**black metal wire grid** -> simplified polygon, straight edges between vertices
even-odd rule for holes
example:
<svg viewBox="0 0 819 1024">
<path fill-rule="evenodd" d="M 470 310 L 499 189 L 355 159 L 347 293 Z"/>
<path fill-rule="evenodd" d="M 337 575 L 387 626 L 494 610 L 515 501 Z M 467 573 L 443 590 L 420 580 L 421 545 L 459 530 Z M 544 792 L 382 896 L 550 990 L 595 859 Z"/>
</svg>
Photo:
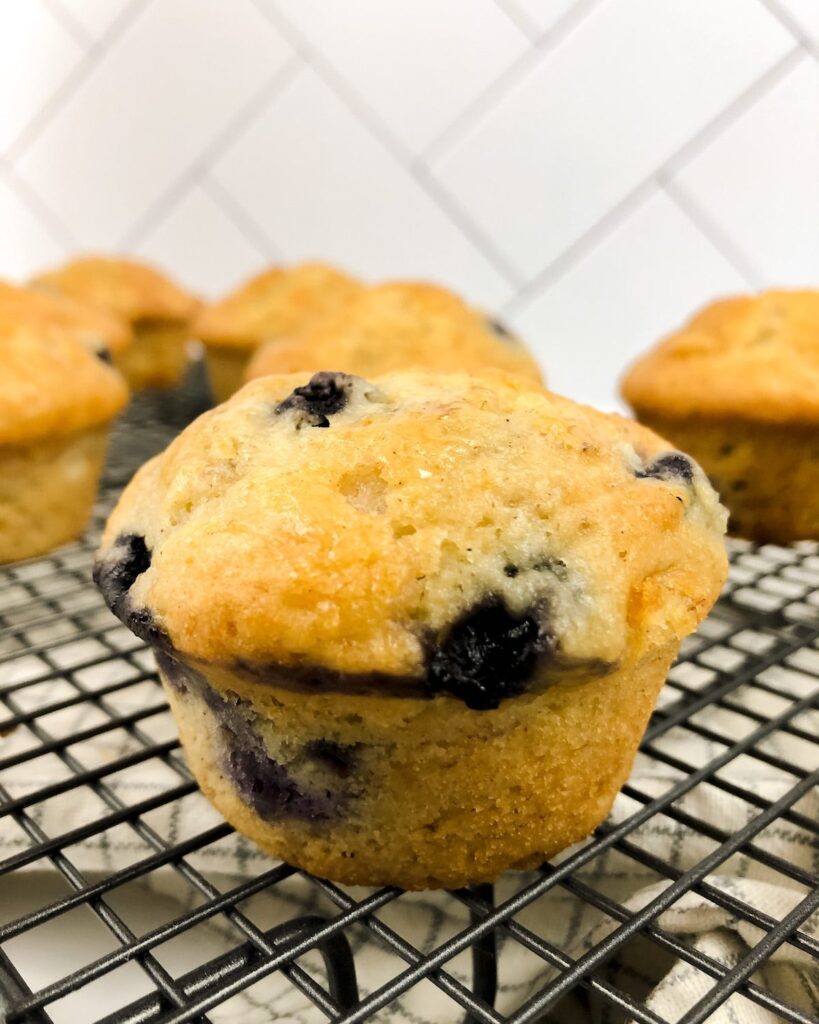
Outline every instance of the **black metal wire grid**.
<svg viewBox="0 0 819 1024">
<path fill-rule="evenodd" d="M 439 926 L 444 899 L 448 924 L 408 938 L 402 921 L 427 898 L 390 888 L 365 892 L 318 879 L 245 848 L 242 878 L 229 880 L 208 868 L 208 854 L 237 841 L 228 825 L 210 813 L 186 767 L 148 652 L 108 614 L 89 581 L 90 561 L 106 514 L 130 468 L 165 442 L 202 404 L 195 390 L 172 406 L 138 404 L 122 429 L 93 526 L 82 540 L 44 558 L 0 569 L 0 736 L 0 879 L 0 993 L 8 1023 L 52 1021 L 154 1022 L 217 1021 L 276 974 L 281 998 L 300 993 L 304 1008 L 291 1017 L 270 1003 L 268 1020 L 444 1020 L 411 1013 L 405 1000 L 423 985 L 469 1022 L 502 1022 L 616 1020 L 671 1024 L 644 1000 L 653 981 L 633 968 L 653 955 L 684 963 L 708 983 L 678 1020 L 683 1024 L 703 1022 L 730 997 L 768 1010 L 775 1019 L 803 1024 L 819 1019 L 766 985 L 764 967 L 780 946 L 819 958 L 819 943 L 805 924 L 819 906 L 819 822 L 806 809 L 819 781 L 819 737 L 813 716 L 819 703 L 819 548 L 809 543 L 786 549 L 735 544 L 726 594 L 696 637 L 686 643 L 642 744 L 641 758 L 660 769 L 661 789 L 632 779 L 623 791 L 628 811 L 600 827 L 591 841 L 534 873 L 508 875 L 501 886 L 452 891 L 432 907 Z M 691 892 L 759 931 L 743 955 L 725 963 L 661 921 L 662 914 Z M 783 881 L 796 894 L 791 911 L 774 918 L 714 881 L 722 868 L 738 859 Z M 35 969 L 22 952 L 48 947 L 48 929 L 59 926 L 70 935 L 77 913 L 96 921 L 106 937 L 102 952 L 70 947 Z M 157 922 L 135 921 L 123 893 L 159 880 L 184 900 Z M 621 874 L 634 871 L 657 880 L 654 895 L 638 909 L 630 908 L 604 885 L 604 858 L 616 857 Z M 594 916 L 601 928 L 581 952 L 538 924 L 553 914 Z M 660 855 L 643 838 L 645 826 L 682 830 L 699 850 L 694 860 Z M 743 809 L 743 826 L 736 828 L 690 811 L 689 797 L 706 791 Z M 533 965 L 529 982 L 494 1008 L 506 971 L 525 957 Z M 779 780 L 775 799 L 732 770 L 741 763 Z M 798 861 L 773 850 L 768 839 L 782 829 L 811 855 Z M 148 766 L 162 768 L 167 782 L 145 794 L 137 782 Z M 697 762 L 681 758 L 671 739 L 682 735 L 699 743 Z M 192 800 L 197 827 L 182 836 L 173 824 Z M 89 846 L 102 857 L 103 869 L 90 872 L 81 866 Z M 79 802 L 94 802 L 80 823 L 65 810 Z M 218 925 L 219 951 L 201 937 Z M 142 995 L 133 996 L 133 972 L 139 975 Z M 116 783 L 136 778 L 133 789 Z"/>
</svg>

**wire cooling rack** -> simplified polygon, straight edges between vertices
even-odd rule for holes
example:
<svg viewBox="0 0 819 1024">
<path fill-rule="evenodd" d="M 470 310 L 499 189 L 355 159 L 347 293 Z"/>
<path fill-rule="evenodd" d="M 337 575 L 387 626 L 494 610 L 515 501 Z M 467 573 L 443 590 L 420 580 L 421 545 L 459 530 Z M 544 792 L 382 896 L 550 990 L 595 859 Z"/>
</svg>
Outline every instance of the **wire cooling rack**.
<svg viewBox="0 0 819 1024">
<path fill-rule="evenodd" d="M 819 943 L 806 923 L 819 904 L 819 822 L 807 809 L 819 780 L 819 742 L 815 717 L 819 691 L 819 549 L 810 543 L 787 548 L 734 544 L 727 592 L 697 636 L 687 641 L 644 739 L 637 768 L 616 805 L 620 810 L 586 843 L 530 874 L 509 873 L 499 884 L 432 895 L 339 886 L 273 862 L 242 840 L 206 805 L 188 771 L 148 651 L 107 613 L 88 576 L 103 520 L 128 474 L 203 407 L 201 382 L 174 395 L 137 399 L 119 430 L 94 522 L 84 539 L 44 558 L 0 568 L 0 997 L 8 1022 L 356 1021 L 583 1022 L 631 1021 L 672 1024 L 647 995 L 673 964 L 694 995 L 674 1019 L 689 1024 L 707 1020 L 731 999 L 731 1018 L 816 1022 L 815 1007 L 782 994 L 766 970 L 785 952 L 816 959 Z M 724 958 L 673 924 L 672 912 L 693 897 L 746 932 L 739 952 Z M 718 881 L 732 864 L 740 876 L 779 879 L 792 899 L 777 916 Z M 636 905 L 611 883 L 640 877 L 645 895 Z M 577 944 L 578 921 L 592 923 L 583 943 Z M 670 835 L 661 851 L 644 837 Z M 231 878 L 223 867 L 237 858 L 242 870 Z M 155 787 L 139 789 L 149 770 Z"/>
</svg>

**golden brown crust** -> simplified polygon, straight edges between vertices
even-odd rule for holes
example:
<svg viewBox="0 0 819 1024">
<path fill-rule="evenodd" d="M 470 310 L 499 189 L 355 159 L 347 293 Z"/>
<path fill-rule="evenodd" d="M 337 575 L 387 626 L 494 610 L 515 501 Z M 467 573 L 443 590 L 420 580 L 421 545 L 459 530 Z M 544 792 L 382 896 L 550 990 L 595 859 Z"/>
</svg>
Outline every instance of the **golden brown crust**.
<svg viewBox="0 0 819 1024">
<path fill-rule="evenodd" d="M 73 433 L 110 420 L 125 406 L 128 395 L 126 386 L 119 372 L 102 362 L 80 342 L 59 334 L 51 336 L 21 328 L 12 334 L 0 334 L 0 444 L 21 444 L 35 439 Z"/>
<path fill-rule="evenodd" d="M 308 375 L 261 377 L 187 429 L 163 454 L 140 469 L 108 522 L 100 557 L 116 559 L 119 535 L 143 536 L 154 560 L 129 591 L 134 607 L 146 607 L 180 652 L 210 662 L 317 664 L 339 672 L 418 675 L 423 661 L 423 629 L 439 630 L 491 594 L 500 595 L 513 611 L 546 603 L 565 657 L 616 663 L 626 654 L 684 636 L 710 607 L 722 584 L 726 563 L 722 540 L 725 519 L 703 474 L 691 466 L 688 484 L 652 478 L 642 471 L 667 444 L 643 427 L 551 395 L 520 376 L 496 374 L 480 377 L 407 372 L 384 376 L 370 383 L 352 377 L 345 404 L 316 429 L 294 408 L 277 409 Z M 566 570 L 541 572 L 555 558 Z"/>
<path fill-rule="evenodd" d="M 103 347 L 108 349 L 114 357 L 124 352 L 132 343 L 132 332 L 128 323 L 122 319 L 86 302 L 63 295 L 44 292 L 0 282 L 0 333 L 6 334 L 13 333 L 20 327 L 27 327 L 39 332 L 59 331 L 82 342 L 95 351 Z"/>
<path fill-rule="evenodd" d="M 247 380 L 268 374 L 320 370 L 327 367 L 368 377 L 416 366 L 432 371 L 451 372 L 475 372 L 490 368 L 521 374 L 537 381 L 542 380 L 538 366 L 520 342 L 507 334 L 500 334 L 487 317 L 469 306 L 453 293 L 443 288 L 421 282 L 393 282 L 366 289 L 354 299 L 292 337 L 269 342 L 257 351 L 248 369 Z"/>
<path fill-rule="evenodd" d="M 36 287 L 61 293 L 92 304 L 121 317 L 132 323 L 144 319 L 188 321 L 200 307 L 199 300 L 178 286 L 165 275 L 147 264 L 117 257 L 90 256 L 71 261 L 57 269 L 38 275 L 33 282 Z"/>
<path fill-rule="evenodd" d="M 768 291 L 758 295 L 729 298 L 710 305 L 632 366 L 622 381 L 622 394 L 638 414 L 651 413 L 669 418 L 706 417 L 746 419 L 751 422 L 819 424 L 819 291 Z"/>
<path fill-rule="evenodd" d="M 362 287 L 357 281 L 335 268 L 319 263 L 306 263 L 292 268 L 272 268 L 254 277 L 222 300 L 203 309 L 193 325 L 193 334 L 207 345 L 253 347 L 268 339 L 286 337 L 303 327 L 307 322 L 325 315 L 354 296 Z"/>
</svg>

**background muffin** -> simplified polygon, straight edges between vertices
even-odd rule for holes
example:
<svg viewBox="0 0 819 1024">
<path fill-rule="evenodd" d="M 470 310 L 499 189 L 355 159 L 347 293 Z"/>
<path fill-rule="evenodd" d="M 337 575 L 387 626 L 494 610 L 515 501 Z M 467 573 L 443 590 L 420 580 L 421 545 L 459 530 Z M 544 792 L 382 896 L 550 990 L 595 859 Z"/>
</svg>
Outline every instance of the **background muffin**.
<svg viewBox="0 0 819 1024">
<path fill-rule="evenodd" d="M 58 331 L 79 341 L 103 358 L 108 354 L 115 365 L 121 367 L 125 354 L 132 342 L 132 333 L 129 325 L 120 318 L 90 304 L 59 294 L 49 294 L 29 288 L 19 287 L 0 281 L 0 332 L 11 333 L 18 327 L 27 327 L 38 333 Z"/>
<path fill-rule="evenodd" d="M 786 542 L 801 538 L 819 538 L 819 291 L 769 291 L 759 295 L 726 299 L 710 305 L 633 366 L 623 380 L 621 391 L 639 418 L 700 461 L 730 509 L 730 532 L 753 539 Z"/>
<path fill-rule="evenodd" d="M 78 341 L 60 334 L 42 335 L 27 328 L 10 332 L 0 331 L 0 562 L 13 561 L 43 553 L 81 533 L 91 511 L 101 471 L 110 422 L 127 402 L 127 389 L 121 376 Z"/>
<path fill-rule="evenodd" d="M 186 342 L 190 333 L 190 321 L 199 306 L 198 301 L 153 267 L 127 259 L 110 257 L 87 257 L 71 261 L 60 268 L 37 277 L 34 283 L 37 288 L 70 296 L 96 306 L 124 320 L 133 329 L 134 343 L 125 353 L 119 364 L 132 389 L 173 387 L 184 374 L 186 363 Z"/>
<path fill-rule="evenodd" d="M 724 513 L 701 470 L 645 428 L 550 395 L 518 376 L 392 374 L 368 382 L 342 373 L 263 377 L 199 420 L 135 476 L 108 523 L 94 574 L 112 611 L 153 645 L 191 765 L 204 791 L 233 824 L 272 853 L 321 875 L 364 884 L 395 883 L 412 889 L 490 879 L 509 866 L 531 866 L 585 835 L 604 817 L 629 771 L 636 747 L 681 638 L 706 614 L 725 577 Z"/>
<path fill-rule="evenodd" d="M 292 268 L 272 268 L 256 276 L 224 299 L 204 309 L 197 319 L 194 328 L 195 335 L 205 344 L 207 366 L 213 394 L 217 401 L 223 401 L 242 385 L 247 364 L 258 346 L 267 340 L 288 338 L 314 320 L 324 316 L 353 297 L 363 286 L 335 268 L 319 263 L 306 263 Z"/>
<path fill-rule="evenodd" d="M 541 380 L 538 366 L 521 343 L 498 322 L 471 308 L 452 292 L 429 284 L 412 282 L 393 282 L 365 289 L 355 298 L 326 317 L 310 325 L 293 337 L 266 343 L 255 355 L 248 369 L 248 379 L 271 373 L 315 371 L 328 367 L 354 374 L 370 376 L 416 366 L 431 370 L 473 372 L 494 368 L 522 374 L 537 381 Z"/>
</svg>

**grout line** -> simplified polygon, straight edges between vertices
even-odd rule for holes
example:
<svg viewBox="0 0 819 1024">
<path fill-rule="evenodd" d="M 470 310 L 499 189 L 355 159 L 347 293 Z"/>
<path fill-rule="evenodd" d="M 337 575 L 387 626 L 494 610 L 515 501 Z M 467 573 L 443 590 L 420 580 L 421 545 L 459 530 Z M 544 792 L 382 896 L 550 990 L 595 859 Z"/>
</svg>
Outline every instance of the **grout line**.
<svg viewBox="0 0 819 1024">
<path fill-rule="evenodd" d="M 62 85 L 36 114 L 6 152 L 6 157 L 10 163 L 17 163 L 58 112 L 64 107 L 90 75 L 106 52 L 111 49 L 125 28 L 132 23 L 150 0 L 131 0 L 131 2 L 100 38 L 87 49 L 84 57 L 64 81 Z"/>
<path fill-rule="evenodd" d="M 225 187 L 216 179 L 206 174 L 199 182 L 200 186 L 243 235 L 260 253 L 267 260 L 273 262 L 282 262 L 284 256 L 275 244 L 259 226 L 241 207 Z"/>
<path fill-rule="evenodd" d="M 157 199 L 137 218 L 120 239 L 120 246 L 126 250 L 140 243 L 161 220 L 185 195 L 189 189 L 208 173 L 216 159 L 238 140 L 245 131 L 278 95 L 283 93 L 301 69 L 301 62 L 292 55 L 240 109 L 229 123 L 212 139 L 195 159 Z"/>
<path fill-rule="evenodd" d="M 0 158 L 0 176 L 16 195 L 28 212 L 34 216 L 55 242 L 66 254 L 77 247 L 77 242 L 72 233 L 55 212 L 46 204 L 23 178 L 19 176 L 13 167 Z"/>
<path fill-rule="evenodd" d="M 541 29 L 524 11 L 519 8 L 514 0 L 494 0 L 495 6 L 499 8 L 508 19 L 525 35 L 529 38 L 532 43 L 535 43 L 541 34 Z"/>
<path fill-rule="evenodd" d="M 801 47 L 797 46 L 790 50 L 725 107 L 710 121 L 677 150 L 673 155 L 661 164 L 657 171 L 660 176 L 667 177 L 677 174 L 680 170 L 729 127 L 735 121 L 753 107 L 761 99 L 806 57 Z"/>
<path fill-rule="evenodd" d="M 819 47 L 805 30 L 799 21 L 791 15 L 789 11 L 783 8 L 779 0 L 760 0 L 760 2 L 775 19 L 790 33 L 803 49 L 811 53 L 819 59 Z"/>
<path fill-rule="evenodd" d="M 407 168 L 412 178 L 432 200 L 445 215 L 476 248 L 493 268 L 502 276 L 507 284 L 516 289 L 522 286 L 523 280 L 518 272 L 494 246 L 491 237 L 486 234 L 472 220 L 470 216 L 446 190 L 437 182 L 423 165 L 410 164 Z"/>
<path fill-rule="evenodd" d="M 510 300 L 500 310 L 503 316 L 517 315 L 521 307 L 525 308 L 529 300 L 537 297 L 548 287 L 579 263 L 608 236 L 643 205 L 656 191 L 656 180 L 653 175 L 641 182 L 623 197 L 542 270 L 526 282 Z"/>
<path fill-rule="evenodd" d="M 755 291 L 763 287 L 765 278 L 761 271 L 747 257 L 728 235 L 684 188 L 677 181 L 669 179 L 665 180 L 658 179 L 659 187 L 699 231 L 710 244 L 725 258 L 740 275 L 748 286 Z"/>
<path fill-rule="evenodd" d="M 86 50 L 93 44 L 93 38 L 90 34 L 73 15 L 59 0 L 40 0 L 55 20 L 71 35 L 74 40 Z"/>
<path fill-rule="evenodd" d="M 545 33 L 541 34 L 532 47 L 514 61 L 472 101 L 466 109 L 451 122 L 436 139 L 431 142 L 419 156 L 419 160 L 428 165 L 438 160 L 505 98 L 513 87 L 526 78 L 530 72 L 576 28 L 594 9 L 602 4 L 605 0 L 577 0 L 573 7 L 555 22 Z"/>
<path fill-rule="evenodd" d="M 508 284 L 519 288 L 520 280 L 516 272 L 494 248 L 491 241 L 464 211 L 453 208 L 453 203 L 443 196 L 439 185 L 431 180 L 429 174 L 412 159 L 412 155 L 381 119 L 334 68 L 274 6 L 269 7 L 260 0 L 254 0 L 255 5 L 270 20 L 313 71 L 393 158 L 436 206 Z"/>
<path fill-rule="evenodd" d="M 646 199 L 658 182 L 663 186 L 734 121 L 748 110 L 801 61 L 805 56 L 801 48 L 795 47 L 721 110 L 650 175 L 629 192 L 566 249 L 523 285 L 501 311 L 505 315 L 514 315 L 529 302 L 578 263 Z M 738 271 L 744 275 L 745 271 L 737 267 Z"/>
</svg>

